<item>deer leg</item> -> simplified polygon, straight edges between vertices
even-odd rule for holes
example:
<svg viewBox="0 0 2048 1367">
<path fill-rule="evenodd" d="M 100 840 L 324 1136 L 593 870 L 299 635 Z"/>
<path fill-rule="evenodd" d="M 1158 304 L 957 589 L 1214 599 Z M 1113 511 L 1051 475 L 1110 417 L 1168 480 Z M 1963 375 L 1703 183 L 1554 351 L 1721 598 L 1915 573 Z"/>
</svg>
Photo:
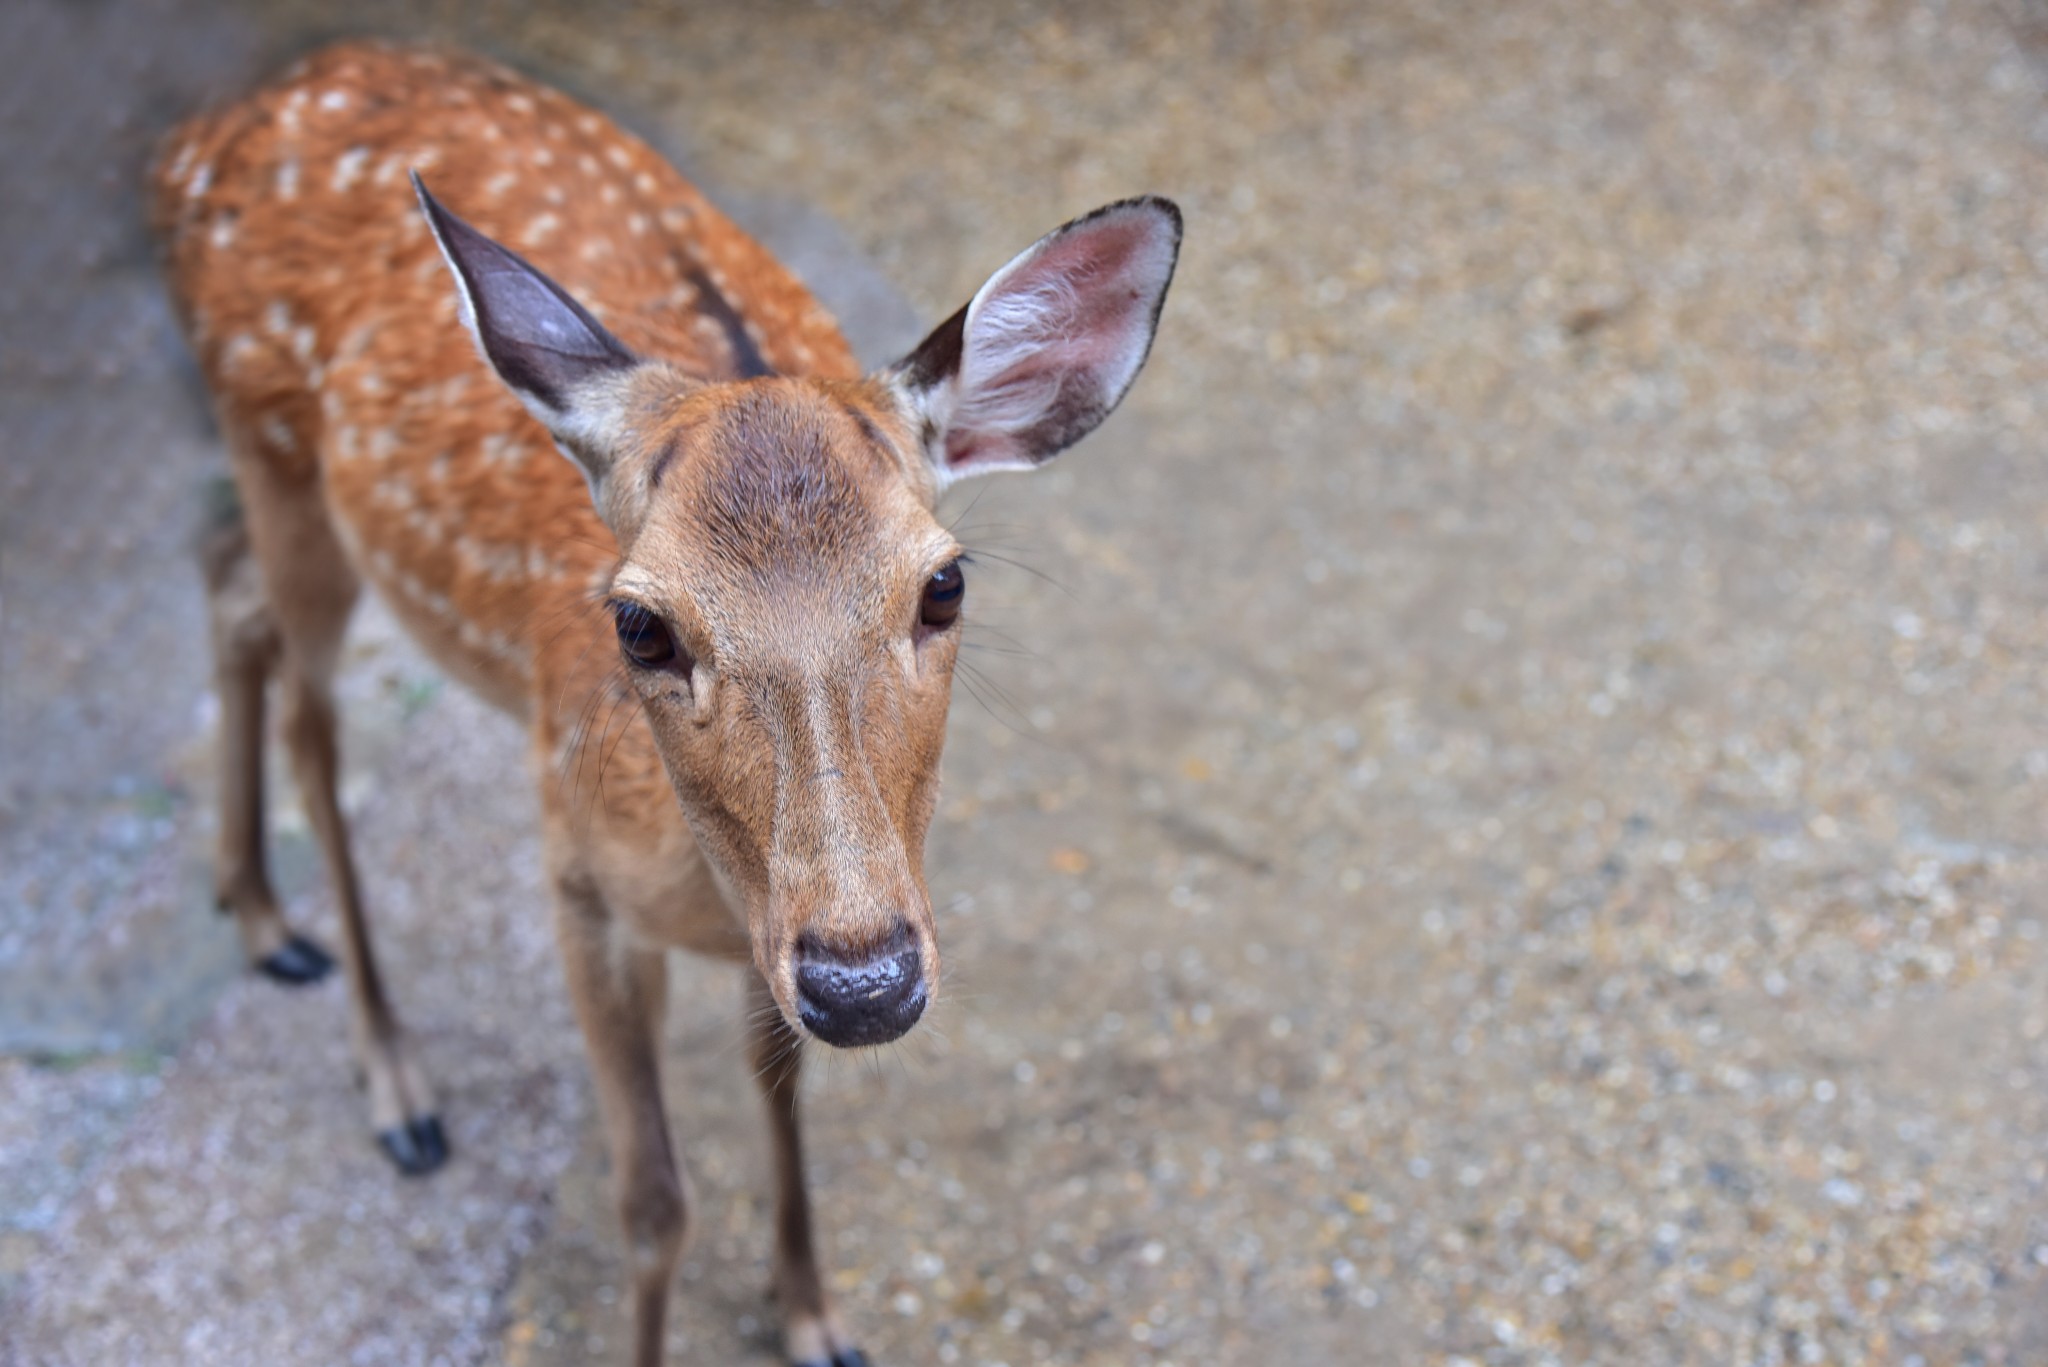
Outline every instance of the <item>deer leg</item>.
<svg viewBox="0 0 2048 1367">
<path fill-rule="evenodd" d="M 282 642 L 283 737 L 310 823 L 325 859 L 341 917 L 343 958 L 348 978 L 353 1040 L 375 1134 L 386 1153 L 405 1174 L 423 1174 L 442 1165 L 449 1153 L 425 1075 L 412 1060 L 404 1034 L 388 1002 L 374 956 L 338 795 L 339 765 L 336 711 L 331 687 L 347 625 L 361 588 L 324 508 L 318 488 L 280 473 L 272 453 L 231 422 L 226 424 L 248 539 L 261 572 L 260 593 Z"/>
<path fill-rule="evenodd" d="M 761 1092 L 772 1141 L 776 1198 L 775 1287 L 784 1317 L 785 1349 L 795 1367 L 866 1367 L 866 1357 L 851 1343 L 830 1307 L 818 1269 L 802 1156 L 799 1113 L 803 1042 L 788 1025 L 761 976 L 750 969 L 748 1002 L 751 1060 Z"/>
<path fill-rule="evenodd" d="M 218 698 L 221 702 L 219 783 L 221 805 L 215 873 L 217 906 L 234 916 L 249 961 L 270 978 L 292 985 L 314 982 L 330 972 L 334 962 L 319 945 L 293 932 L 282 916 L 267 870 L 264 789 L 265 710 L 267 686 L 281 653 L 281 641 L 239 518 L 232 513 L 208 532 L 202 547 Z"/>
<path fill-rule="evenodd" d="M 585 1034 L 610 1152 L 617 1204 L 626 1240 L 632 1281 L 633 1351 L 630 1361 L 637 1367 L 659 1367 L 663 1357 L 667 1299 L 687 1229 L 691 1197 L 689 1183 L 673 1152 L 662 1094 L 659 1049 L 666 997 L 667 971 L 664 951 L 627 944 L 595 888 L 586 878 L 558 876 L 558 931 L 571 994 Z"/>
<path fill-rule="evenodd" d="M 294 667 L 286 671 L 284 731 L 296 778 L 328 866 L 341 915 L 356 1050 L 369 1100 L 373 1128 L 382 1148 L 403 1173 L 417 1175 L 432 1171 L 447 1159 L 448 1148 L 425 1075 L 411 1059 L 408 1041 L 388 1002 L 375 959 L 338 796 L 338 754 L 336 714 L 329 686 Z"/>
</svg>

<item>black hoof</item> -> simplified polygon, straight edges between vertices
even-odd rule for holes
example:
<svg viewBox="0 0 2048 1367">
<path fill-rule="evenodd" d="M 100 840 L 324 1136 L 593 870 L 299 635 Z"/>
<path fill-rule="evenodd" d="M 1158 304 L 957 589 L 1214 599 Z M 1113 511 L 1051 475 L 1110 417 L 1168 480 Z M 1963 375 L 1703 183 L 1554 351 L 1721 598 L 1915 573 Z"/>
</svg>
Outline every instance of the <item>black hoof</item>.
<svg viewBox="0 0 2048 1367">
<path fill-rule="evenodd" d="M 334 967 L 334 960 L 314 942 L 293 933 L 283 946 L 260 959 L 256 967 L 266 976 L 283 984 L 295 986 L 316 982 L 327 976 Z"/>
<path fill-rule="evenodd" d="M 792 1367 L 868 1367 L 868 1361 L 863 1353 L 857 1349 L 846 1349 L 834 1354 L 829 1360 L 815 1359 L 792 1363 Z"/>
<path fill-rule="evenodd" d="M 408 1121 L 403 1125 L 382 1131 L 377 1136 L 379 1144 L 401 1172 L 409 1176 L 425 1175 L 440 1167 L 450 1155 L 447 1142 L 438 1117 L 430 1116 Z"/>
</svg>

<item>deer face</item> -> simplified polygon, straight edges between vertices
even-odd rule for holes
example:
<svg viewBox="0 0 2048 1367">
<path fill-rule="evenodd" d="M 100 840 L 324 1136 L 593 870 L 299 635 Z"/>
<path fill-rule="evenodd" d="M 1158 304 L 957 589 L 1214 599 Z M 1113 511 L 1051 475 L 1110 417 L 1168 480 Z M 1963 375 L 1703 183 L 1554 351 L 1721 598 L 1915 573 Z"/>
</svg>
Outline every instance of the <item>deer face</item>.
<svg viewBox="0 0 2048 1367">
<path fill-rule="evenodd" d="M 702 389 L 681 402 L 661 454 L 646 465 L 635 532 L 613 581 L 611 604 L 623 659 L 694 833 L 746 906 L 756 961 L 786 1014 L 829 1042 L 858 1045 L 893 1039 L 917 1019 L 937 982 L 938 954 L 921 862 L 933 807 L 964 593 L 956 543 L 933 517 L 908 426 L 854 386 L 771 379 Z"/>
<path fill-rule="evenodd" d="M 710 383 L 633 355 L 551 280 L 449 214 L 421 189 L 422 202 L 461 287 L 465 315 L 487 360 L 581 468 L 622 550 L 609 601 L 623 659 L 692 832 L 746 912 L 755 962 L 786 1018 L 830 1044 L 855 1047 L 894 1040 L 917 1021 L 938 984 L 938 949 L 922 867 L 966 596 L 958 546 L 933 515 L 934 499 L 951 480 L 996 469 L 1035 468 L 1094 428 L 1127 391 L 1148 350 L 1178 248 L 1179 214 L 1163 200 L 1117 204 L 1056 231 L 1012 262 L 902 363 L 859 383 L 778 377 Z"/>
</svg>

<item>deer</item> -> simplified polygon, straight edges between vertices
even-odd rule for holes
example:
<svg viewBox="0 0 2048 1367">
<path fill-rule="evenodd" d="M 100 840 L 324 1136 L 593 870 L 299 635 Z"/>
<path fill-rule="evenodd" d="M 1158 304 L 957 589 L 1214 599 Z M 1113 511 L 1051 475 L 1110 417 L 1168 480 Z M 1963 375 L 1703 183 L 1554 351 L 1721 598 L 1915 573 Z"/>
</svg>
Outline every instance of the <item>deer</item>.
<svg viewBox="0 0 2048 1367">
<path fill-rule="evenodd" d="M 588 105 L 480 57 L 450 50 L 355 40 L 316 51 L 249 95 L 193 117 L 170 133 L 151 169 L 150 212 L 174 309 L 211 398 L 233 485 L 202 545 L 221 725 L 217 895 L 256 970 L 290 984 L 324 977 L 334 956 L 285 920 L 266 867 L 263 767 L 268 698 L 335 895 L 355 1057 L 375 1139 L 401 1174 L 430 1173 L 450 1156 L 430 1079 L 379 972 L 338 790 L 336 675 L 345 628 L 366 585 L 442 670 L 526 727 L 560 959 L 593 1074 L 631 1276 L 631 1362 L 647 1367 L 663 1358 L 668 1295 L 693 1204 L 664 1103 L 659 1044 L 672 948 L 732 963 L 745 974 L 749 1045 L 771 1136 L 776 1205 L 773 1275 L 787 1359 L 801 1367 L 865 1364 L 821 1282 L 800 1146 L 799 1076 L 807 1044 L 863 1049 L 903 1037 L 937 994 L 941 961 L 923 863 L 965 610 L 964 550 L 934 509 L 956 481 L 1039 467 L 1098 427 L 1130 390 L 1151 348 L 1182 240 L 1179 208 L 1156 195 L 1118 201 L 1063 225 L 1013 258 L 899 363 L 864 374 L 834 321 L 796 278 L 649 146 Z"/>
</svg>

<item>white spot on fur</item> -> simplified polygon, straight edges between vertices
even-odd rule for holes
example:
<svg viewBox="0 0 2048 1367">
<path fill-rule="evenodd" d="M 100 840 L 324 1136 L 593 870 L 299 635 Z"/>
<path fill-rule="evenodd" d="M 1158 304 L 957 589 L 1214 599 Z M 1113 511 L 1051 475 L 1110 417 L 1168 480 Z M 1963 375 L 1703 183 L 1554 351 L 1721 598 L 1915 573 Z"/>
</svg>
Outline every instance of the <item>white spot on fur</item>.
<svg viewBox="0 0 2048 1367">
<path fill-rule="evenodd" d="M 627 221 L 627 226 L 630 233 L 635 236 L 644 236 L 651 225 L 647 215 L 640 213 L 635 213 L 628 216 Z"/>
<path fill-rule="evenodd" d="M 192 174 L 186 186 L 186 192 L 188 199 L 196 200 L 205 194 L 212 181 L 213 169 L 211 163 L 202 163 Z"/>
<path fill-rule="evenodd" d="M 352 187 L 360 176 L 362 169 L 370 154 L 369 149 L 363 146 L 356 146 L 349 149 L 336 161 L 331 180 L 331 188 L 337 193 L 345 191 Z"/>
<path fill-rule="evenodd" d="M 533 113 L 535 107 L 534 102 L 530 96 L 520 92 L 514 92 L 506 98 L 505 104 L 508 109 L 521 114 Z"/>
<path fill-rule="evenodd" d="M 289 333 L 291 326 L 290 312 L 282 301 L 274 300 L 266 306 L 263 316 L 263 330 L 269 335 L 282 338 Z"/>
<path fill-rule="evenodd" d="M 468 536 L 456 538 L 455 546 L 458 557 L 471 566 L 475 572 L 495 583 L 516 582 L 522 575 L 523 557 L 518 546 L 485 542 Z"/>
<path fill-rule="evenodd" d="M 494 432 L 485 437 L 479 447 L 480 459 L 487 465 L 513 469 L 524 463 L 529 451 L 523 439 L 500 432 Z"/>
<path fill-rule="evenodd" d="M 263 441 L 273 449 L 286 454 L 294 453 L 297 449 L 296 439 L 291 429 L 280 417 L 272 416 L 264 421 L 260 430 Z"/>
<path fill-rule="evenodd" d="M 236 221 L 233 216 L 224 214 L 213 219 L 208 239 L 215 250 L 224 250 L 232 245 L 236 234 Z"/>
<path fill-rule="evenodd" d="M 291 337 L 292 355 L 303 365 L 311 362 L 317 338 L 315 331 L 310 325 L 303 325 L 293 330 Z"/>
<path fill-rule="evenodd" d="M 328 91 L 322 94 L 319 100 L 319 107 L 324 110 L 331 111 L 339 111 L 347 108 L 350 102 L 350 95 L 345 91 L 336 89 Z"/>
<path fill-rule="evenodd" d="M 596 159 L 588 153 L 579 154 L 577 161 L 578 167 L 586 176 L 594 177 L 599 174 L 600 168 Z"/>
<path fill-rule="evenodd" d="M 482 188 L 485 194 L 494 198 L 501 197 L 517 183 L 517 175 L 509 170 L 500 172 L 487 180 Z"/>
<path fill-rule="evenodd" d="M 653 174 L 642 170 L 634 177 L 634 185 L 636 190 L 643 195 L 652 195 L 658 186 Z"/>
<path fill-rule="evenodd" d="M 596 115 L 586 112 L 579 116 L 576 122 L 580 131 L 587 135 L 594 135 L 600 131 L 601 122 Z"/>
<path fill-rule="evenodd" d="M 606 156 L 611 163 L 620 169 L 626 169 L 630 167 L 632 160 L 625 147 L 617 143 L 607 149 Z"/>
<path fill-rule="evenodd" d="M 221 372 L 231 375 L 255 359 L 263 346 L 247 332 L 236 332 L 221 349 Z"/>
<path fill-rule="evenodd" d="M 293 200 L 297 195 L 300 176 L 300 163 L 296 157 L 289 157 L 280 164 L 276 174 L 275 183 L 277 196 L 283 200 Z"/>
<path fill-rule="evenodd" d="M 538 146 L 531 152 L 531 159 L 535 165 L 544 167 L 552 164 L 554 160 L 554 155 L 551 149 L 545 146 Z"/>
<path fill-rule="evenodd" d="M 561 221 L 558 216 L 552 213 L 543 213 L 528 224 L 524 231 L 525 238 L 530 243 L 543 242 L 560 227 Z"/>
<path fill-rule="evenodd" d="M 353 361 L 362 355 L 376 335 L 376 327 L 372 324 L 361 324 L 349 332 L 343 339 L 334 356 L 335 361 L 340 363 Z"/>
</svg>

